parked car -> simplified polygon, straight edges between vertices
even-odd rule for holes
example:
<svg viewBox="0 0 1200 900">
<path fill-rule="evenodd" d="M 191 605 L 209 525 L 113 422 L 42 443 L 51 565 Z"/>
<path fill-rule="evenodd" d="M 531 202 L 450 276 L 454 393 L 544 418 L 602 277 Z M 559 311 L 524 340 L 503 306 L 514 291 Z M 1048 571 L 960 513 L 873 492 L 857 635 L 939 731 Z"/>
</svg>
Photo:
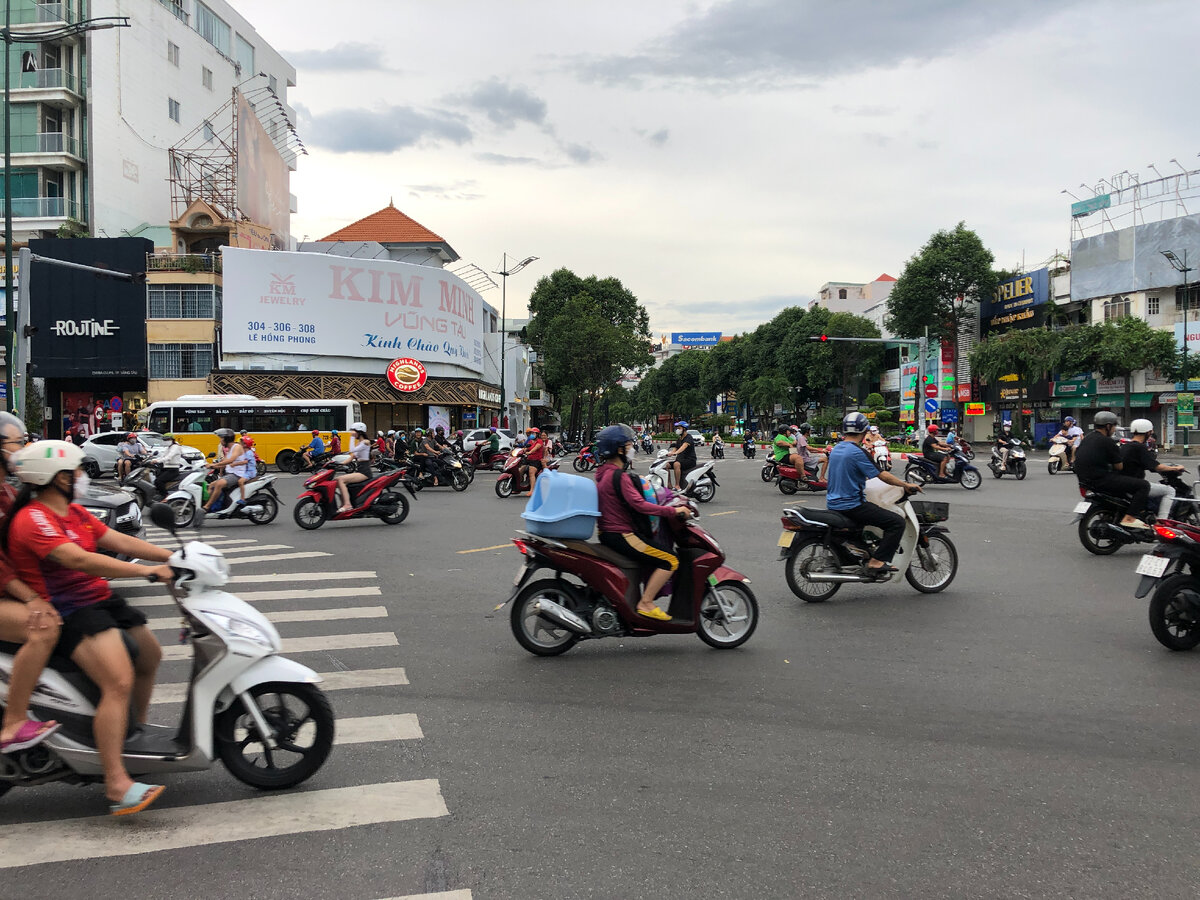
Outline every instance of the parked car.
<svg viewBox="0 0 1200 900">
<path fill-rule="evenodd" d="M 142 537 L 143 527 L 141 511 L 134 497 L 125 490 L 107 485 L 91 482 L 88 488 L 87 497 L 79 503 L 105 525 L 122 533 L 137 537 Z"/>
<path fill-rule="evenodd" d="M 477 444 L 487 444 L 490 437 L 490 428 L 475 429 L 465 434 L 463 441 L 464 450 L 469 453 L 474 450 Z M 497 430 L 500 440 L 499 447 L 501 451 L 507 451 L 513 449 L 515 438 L 514 433 L 508 429 L 501 428 Z"/>
<path fill-rule="evenodd" d="M 85 454 L 84 468 L 92 479 L 114 474 L 119 455 L 118 445 L 123 442 L 128 431 L 97 433 L 89 437 L 80 448 Z M 165 445 L 163 435 L 156 432 L 142 431 L 135 433 L 147 456 Z M 204 454 L 197 448 L 181 444 L 185 461 L 189 463 L 203 462 Z"/>
</svg>

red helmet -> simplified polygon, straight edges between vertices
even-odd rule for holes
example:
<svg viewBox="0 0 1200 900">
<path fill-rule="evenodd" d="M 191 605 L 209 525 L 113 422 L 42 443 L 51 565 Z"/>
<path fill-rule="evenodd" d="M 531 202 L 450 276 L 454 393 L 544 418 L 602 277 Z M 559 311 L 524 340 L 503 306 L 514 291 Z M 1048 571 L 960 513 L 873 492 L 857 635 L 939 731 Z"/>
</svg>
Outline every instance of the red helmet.
<svg viewBox="0 0 1200 900">
<path fill-rule="evenodd" d="M 534 427 L 528 428 L 528 433 L 538 435 L 536 434 L 540 434 L 540 429 Z"/>
<path fill-rule="evenodd" d="M 927 433 L 934 434 L 938 433 L 938 427 L 936 424 L 932 424 L 927 427 Z"/>
<path fill-rule="evenodd" d="M 126 438 L 127 441 L 132 441 L 136 440 L 136 433 L 127 433 Z"/>
<path fill-rule="evenodd" d="M 253 447 L 255 442 L 253 438 L 248 436 L 241 437 L 241 443 L 246 447 Z"/>
<path fill-rule="evenodd" d="M 321 433 L 320 432 L 319 430 L 314 429 L 311 433 L 312 435 L 317 436 Z"/>
</svg>

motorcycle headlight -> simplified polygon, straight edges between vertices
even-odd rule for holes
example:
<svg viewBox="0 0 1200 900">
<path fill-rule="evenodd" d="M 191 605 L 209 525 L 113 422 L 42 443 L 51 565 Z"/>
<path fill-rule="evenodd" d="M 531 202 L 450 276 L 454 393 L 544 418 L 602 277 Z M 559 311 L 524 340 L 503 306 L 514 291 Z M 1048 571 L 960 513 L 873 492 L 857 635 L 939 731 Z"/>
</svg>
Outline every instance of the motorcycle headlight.
<svg viewBox="0 0 1200 900">
<path fill-rule="evenodd" d="M 234 636 L 254 642 L 277 651 L 281 649 L 274 637 L 252 622 L 225 613 L 203 610 L 199 613 L 208 621 L 222 630 Z"/>
<path fill-rule="evenodd" d="M 140 511 L 136 503 L 130 503 L 119 511 L 115 523 L 119 525 L 132 523 L 139 524 L 141 519 Z"/>
</svg>

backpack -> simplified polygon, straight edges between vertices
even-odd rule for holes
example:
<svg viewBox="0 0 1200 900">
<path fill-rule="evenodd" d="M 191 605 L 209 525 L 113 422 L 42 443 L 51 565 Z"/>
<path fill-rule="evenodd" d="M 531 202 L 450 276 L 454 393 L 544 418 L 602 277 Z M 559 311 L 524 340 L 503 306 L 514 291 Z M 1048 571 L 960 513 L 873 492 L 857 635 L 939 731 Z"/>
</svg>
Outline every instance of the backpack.
<svg viewBox="0 0 1200 900">
<path fill-rule="evenodd" d="M 652 516 L 637 511 L 628 501 L 615 480 L 627 474 L 639 494 L 645 497 L 645 487 L 639 476 L 632 472 L 624 472 L 617 469 L 612 477 L 612 487 L 620 501 L 629 511 L 634 534 L 645 543 L 654 543 L 655 524 Z"/>
</svg>

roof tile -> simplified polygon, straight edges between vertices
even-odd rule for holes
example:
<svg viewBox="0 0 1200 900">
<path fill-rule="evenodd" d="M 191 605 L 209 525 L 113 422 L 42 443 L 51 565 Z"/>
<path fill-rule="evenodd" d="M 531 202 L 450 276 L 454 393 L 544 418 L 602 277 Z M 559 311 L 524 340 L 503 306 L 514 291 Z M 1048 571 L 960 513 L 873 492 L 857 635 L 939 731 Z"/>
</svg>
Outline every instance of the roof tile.
<svg viewBox="0 0 1200 900">
<path fill-rule="evenodd" d="M 392 202 L 386 207 L 351 224 L 321 239 L 323 241 L 374 241 L 381 244 L 412 243 L 446 243 L 445 239 L 398 210 Z"/>
</svg>

